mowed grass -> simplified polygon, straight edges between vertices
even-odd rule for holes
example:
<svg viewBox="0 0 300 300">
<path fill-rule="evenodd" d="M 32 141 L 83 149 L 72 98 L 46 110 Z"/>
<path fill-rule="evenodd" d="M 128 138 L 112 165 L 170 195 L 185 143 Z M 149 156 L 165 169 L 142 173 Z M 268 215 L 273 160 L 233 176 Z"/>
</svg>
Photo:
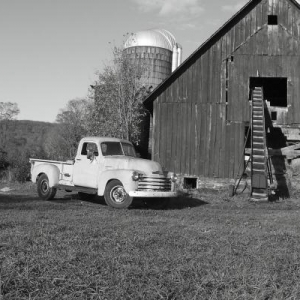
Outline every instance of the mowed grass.
<svg viewBox="0 0 300 300">
<path fill-rule="evenodd" d="M 299 203 L 296 197 L 276 203 L 249 203 L 246 197 L 227 198 L 226 192 L 200 191 L 197 199 L 185 198 L 176 199 L 167 210 L 151 210 L 138 203 L 132 208 L 127 210 L 117 210 L 107 207 L 101 198 L 94 202 L 79 201 L 74 194 L 60 193 L 55 200 L 46 202 L 39 200 L 32 188 L 19 187 L 16 191 L 0 195 L 0 244 L 1 286 L 0 299 L 174 299 L 300 299 L 300 238 Z"/>
</svg>

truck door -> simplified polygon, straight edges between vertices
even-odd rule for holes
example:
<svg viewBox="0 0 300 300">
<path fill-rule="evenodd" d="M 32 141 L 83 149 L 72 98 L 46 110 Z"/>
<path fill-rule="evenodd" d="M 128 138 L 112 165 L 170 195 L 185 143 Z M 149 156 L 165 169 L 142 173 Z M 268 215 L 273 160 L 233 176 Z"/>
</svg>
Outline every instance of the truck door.
<svg viewBox="0 0 300 300">
<path fill-rule="evenodd" d="M 100 162 L 99 151 L 97 144 L 93 142 L 86 142 L 82 144 L 81 152 L 76 155 L 75 162 L 73 172 L 73 181 L 74 185 L 93 188 L 97 188 Z"/>
</svg>

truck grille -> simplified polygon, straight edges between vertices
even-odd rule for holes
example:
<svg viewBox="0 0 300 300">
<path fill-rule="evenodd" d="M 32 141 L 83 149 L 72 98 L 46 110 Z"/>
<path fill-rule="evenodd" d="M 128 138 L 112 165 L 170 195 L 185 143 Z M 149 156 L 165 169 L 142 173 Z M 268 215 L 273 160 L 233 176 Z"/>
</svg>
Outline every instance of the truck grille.
<svg viewBox="0 0 300 300">
<path fill-rule="evenodd" d="M 171 191 L 171 182 L 170 178 L 167 178 L 163 175 L 154 175 L 150 176 L 144 176 L 140 177 L 138 184 L 138 191 Z"/>
</svg>

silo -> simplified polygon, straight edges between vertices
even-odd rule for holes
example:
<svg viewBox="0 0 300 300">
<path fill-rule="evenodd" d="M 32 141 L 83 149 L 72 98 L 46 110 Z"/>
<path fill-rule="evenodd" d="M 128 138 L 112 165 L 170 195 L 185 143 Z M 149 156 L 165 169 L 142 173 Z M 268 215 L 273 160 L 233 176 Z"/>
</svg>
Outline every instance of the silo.
<svg viewBox="0 0 300 300">
<path fill-rule="evenodd" d="M 165 29 L 150 29 L 148 30 L 140 31 L 130 35 L 126 42 L 125 41 L 124 50 L 128 56 L 134 60 L 143 61 L 147 69 L 147 73 L 144 77 L 144 81 L 146 86 L 154 88 L 170 75 L 173 70 L 181 63 L 181 46 L 177 44 L 173 35 Z"/>
<path fill-rule="evenodd" d="M 145 66 L 146 70 L 145 74 L 142 79 L 145 88 L 150 91 L 157 87 L 161 82 L 171 75 L 172 72 L 178 67 L 181 62 L 182 56 L 182 48 L 176 41 L 173 35 L 169 31 L 162 29 L 150 29 L 148 30 L 140 31 L 130 35 L 124 45 L 124 52 L 134 61 L 140 62 Z M 152 130 L 152 118 L 149 114 L 140 125 L 141 127 L 141 139 L 138 148 L 139 151 L 143 157 L 151 158 Z"/>
</svg>

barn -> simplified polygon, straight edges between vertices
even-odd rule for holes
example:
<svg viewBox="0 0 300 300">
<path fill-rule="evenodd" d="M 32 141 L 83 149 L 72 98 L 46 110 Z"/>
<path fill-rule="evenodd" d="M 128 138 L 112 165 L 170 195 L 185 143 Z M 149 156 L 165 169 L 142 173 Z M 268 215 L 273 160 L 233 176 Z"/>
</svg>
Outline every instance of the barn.
<svg viewBox="0 0 300 300">
<path fill-rule="evenodd" d="M 152 115 L 153 128 L 151 144 L 153 159 L 160 162 L 165 168 L 177 172 L 188 183 L 195 187 L 200 177 L 237 179 L 245 168 L 245 157 L 251 156 L 252 170 L 260 169 L 256 174 L 252 171 L 252 183 L 259 188 L 265 188 L 265 176 L 270 170 L 267 162 L 271 161 L 271 175 L 278 178 L 285 173 L 286 165 L 299 156 L 300 139 L 300 6 L 295 0 L 253 0 L 248 3 L 205 42 L 147 97 L 144 103 Z M 262 109 L 255 113 L 258 106 L 254 102 L 261 100 Z M 254 149 L 259 139 L 260 149 Z M 258 131 L 257 121 L 262 129 Z"/>
</svg>

